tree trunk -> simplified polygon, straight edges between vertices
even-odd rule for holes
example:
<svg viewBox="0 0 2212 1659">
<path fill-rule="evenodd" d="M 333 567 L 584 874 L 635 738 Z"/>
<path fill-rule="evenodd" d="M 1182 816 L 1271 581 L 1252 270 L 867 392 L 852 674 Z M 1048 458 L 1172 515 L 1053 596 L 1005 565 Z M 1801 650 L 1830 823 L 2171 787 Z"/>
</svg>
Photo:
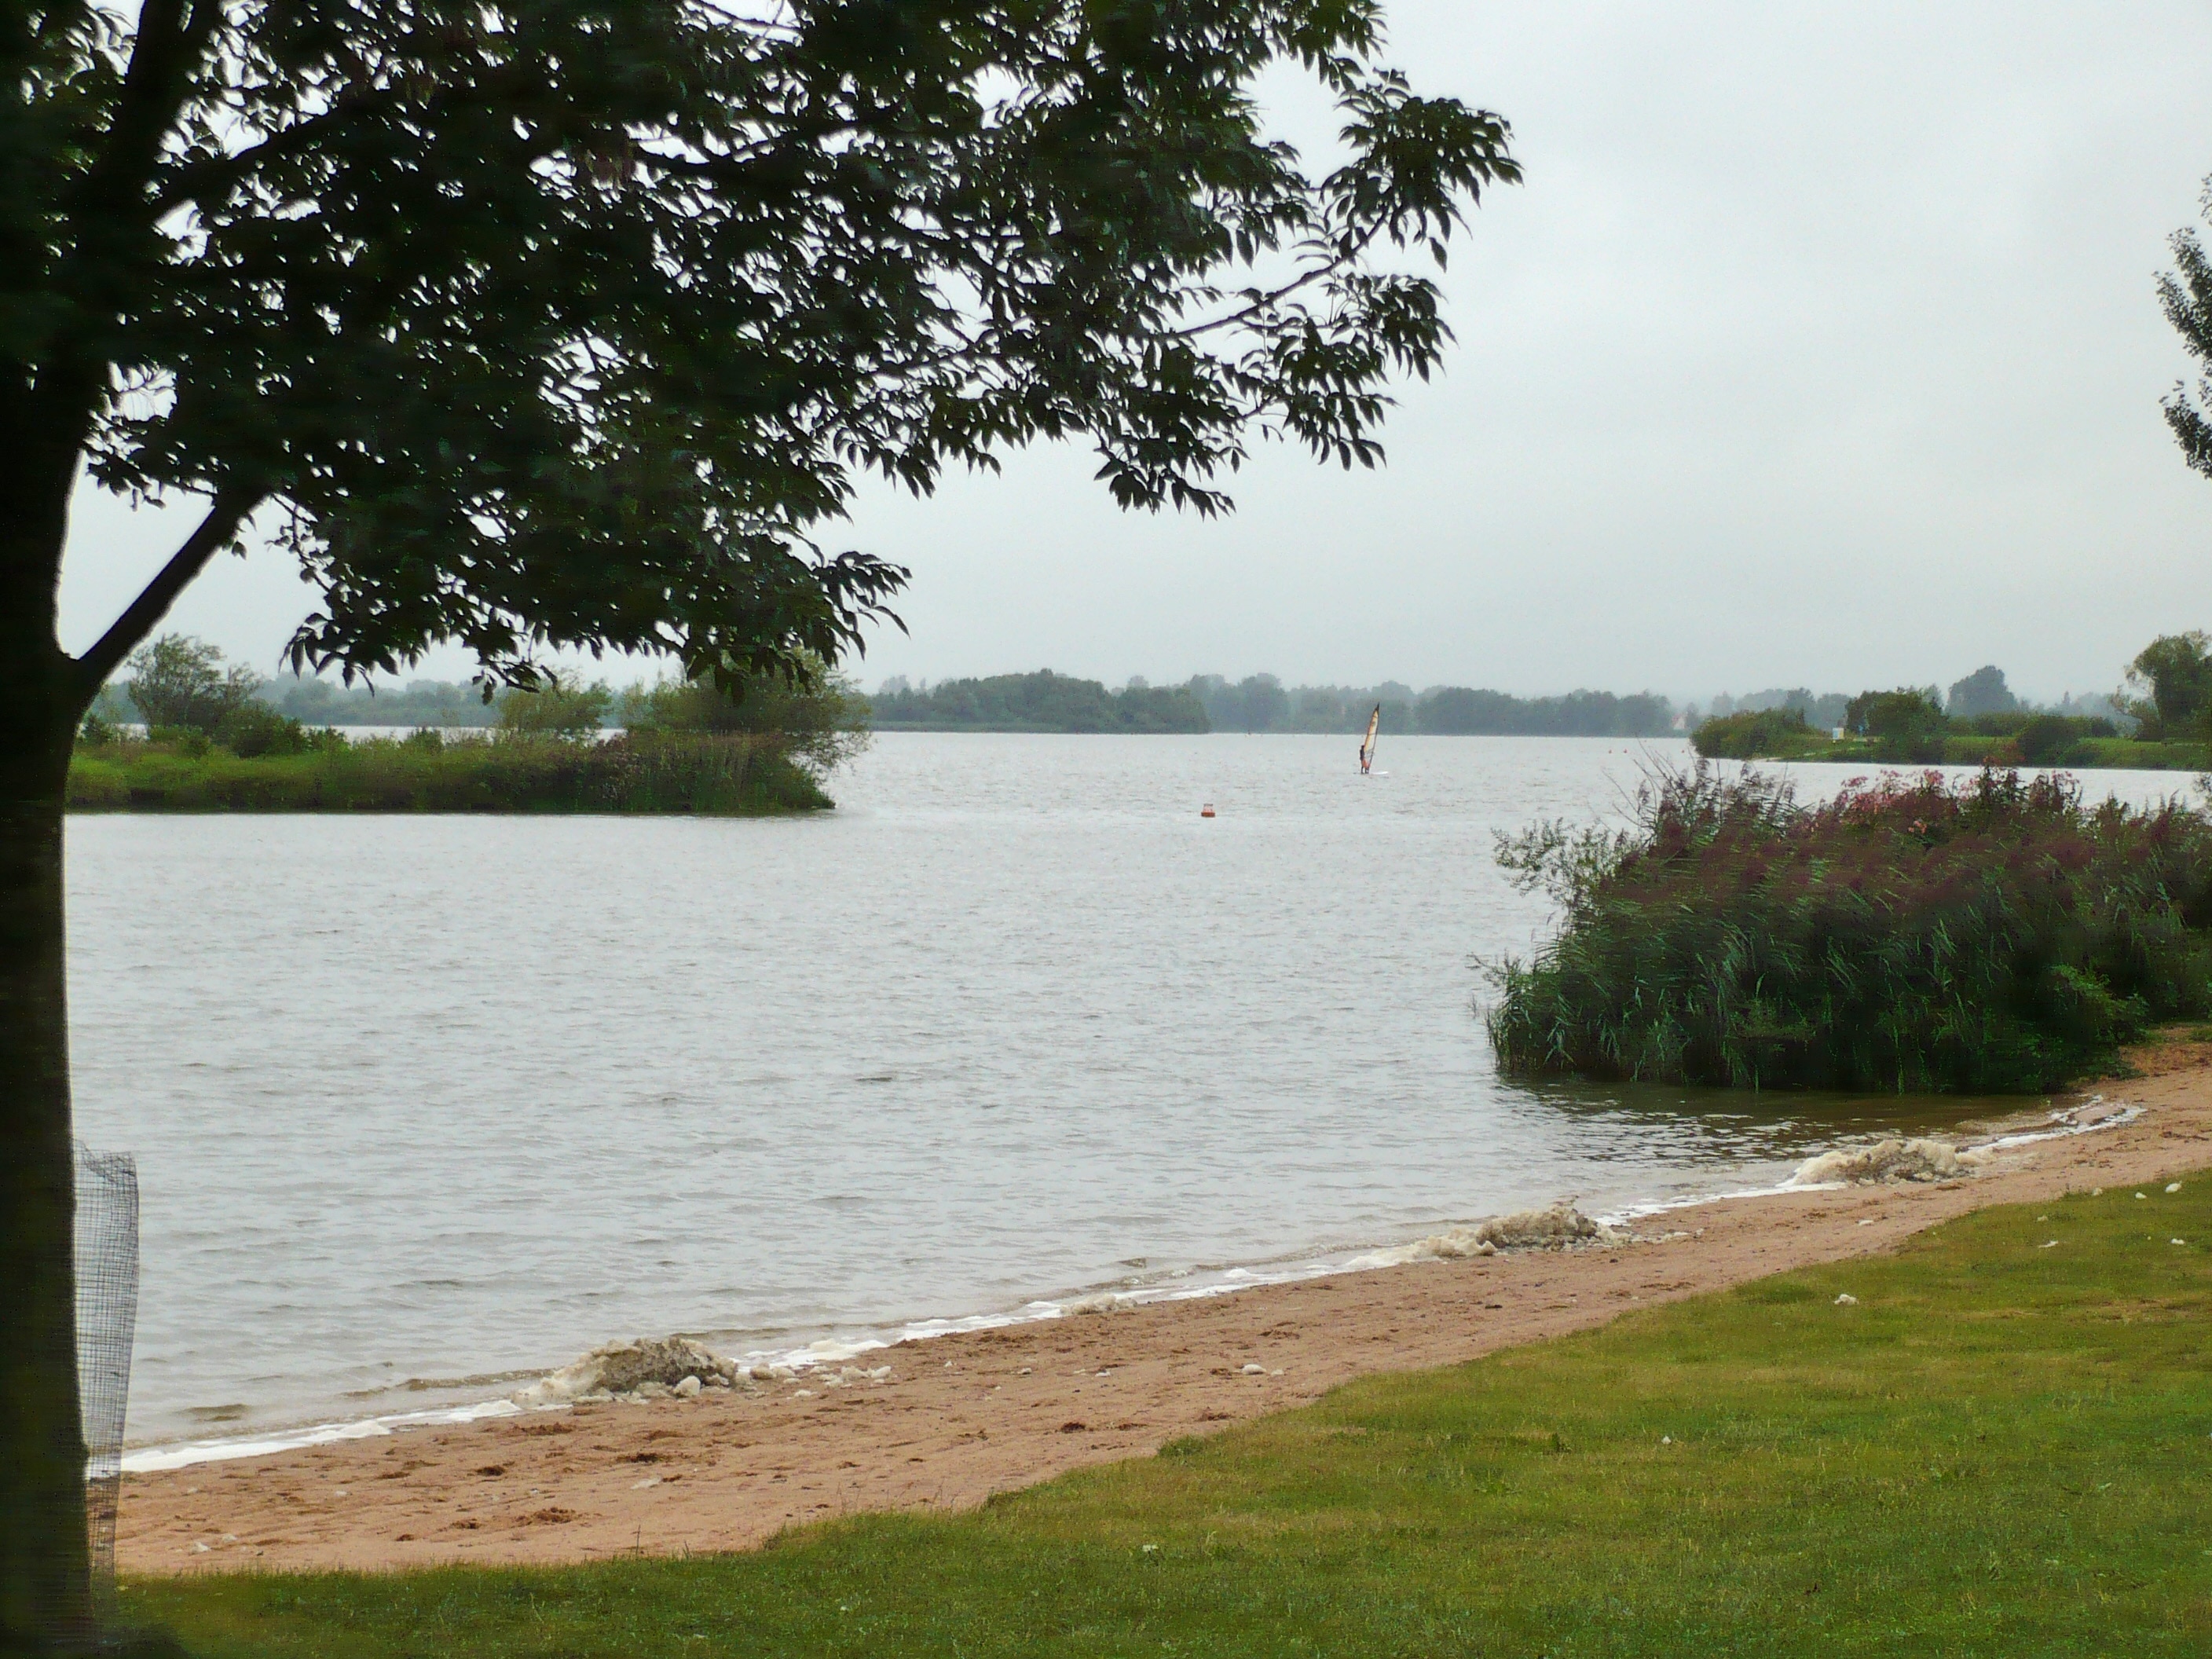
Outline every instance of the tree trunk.
<svg viewBox="0 0 2212 1659">
<path fill-rule="evenodd" d="M 47 638 L 25 642 L 14 625 L 0 629 L 0 651 L 15 659 L 0 671 L 0 691 L 16 695 L 0 734 L 0 1653 L 41 1653 L 72 1649 L 94 1636 L 85 1518 L 85 1457 L 77 1389 L 74 1255 L 74 1174 L 64 967 L 63 811 L 68 763 L 83 696 L 70 662 Z"/>
</svg>

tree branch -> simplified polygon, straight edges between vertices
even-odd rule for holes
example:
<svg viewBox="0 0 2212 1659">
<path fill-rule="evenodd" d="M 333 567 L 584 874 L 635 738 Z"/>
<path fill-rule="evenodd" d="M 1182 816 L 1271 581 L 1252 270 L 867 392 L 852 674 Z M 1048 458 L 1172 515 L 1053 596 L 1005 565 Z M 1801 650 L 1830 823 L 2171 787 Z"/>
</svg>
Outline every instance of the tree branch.
<svg viewBox="0 0 2212 1659">
<path fill-rule="evenodd" d="M 149 0 L 140 10 L 118 104 L 111 119 L 106 143 L 84 178 L 88 204 L 95 211 L 118 212 L 131 196 L 143 191 L 156 164 L 161 141 L 187 96 L 190 61 L 206 39 L 216 8 L 204 0 L 189 7 L 181 0 Z"/>
<path fill-rule="evenodd" d="M 198 527 L 94 646 L 76 660 L 88 691 L 96 690 L 160 622 L 179 595 L 220 549 L 229 544 L 258 501 L 254 497 L 219 494 Z"/>
<path fill-rule="evenodd" d="M 369 98 L 356 95 L 343 98 L 321 112 L 303 118 L 257 143 L 228 155 L 180 165 L 169 173 L 152 198 L 151 211 L 157 220 L 188 200 L 205 206 L 210 197 L 231 186 L 263 163 L 295 153 L 308 144 L 327 139 L 331 131 L 374 106 Z"/>
</svg>

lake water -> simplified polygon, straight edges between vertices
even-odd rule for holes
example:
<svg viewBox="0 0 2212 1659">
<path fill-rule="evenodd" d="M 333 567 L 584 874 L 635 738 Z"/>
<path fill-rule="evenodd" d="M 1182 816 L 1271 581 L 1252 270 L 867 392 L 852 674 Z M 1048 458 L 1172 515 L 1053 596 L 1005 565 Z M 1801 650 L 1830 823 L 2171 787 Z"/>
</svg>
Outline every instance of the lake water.
<svg viewBox="0 0 2212 1659">
<path fill-rule="evenodd" d="M 1486 987 L 1474 957 L 1528 949 L 1547 920 L 1492 864 L 1492 830 L 1615 810 L 1643 765 L 1685 746 L 1559 739 L 1405 738 L 1385 742 L 1386 777 L 1357 777 L 1351 738 L 888 735 L 832 785 L 839 812 L 775 821 L 475 817 L 78 817 L 69 826 L 73 1041 L 81 1134 L 139 1158 L 144 1279 L 130 1435 L 139 1443 L 489 1397 L 606 1339 L 685 1330 L 738 1353 L 1006 1310 L 1106 1284 L 1218 1285 L 1228 1272 L 1393 1243 L 1458 1221 L 1574 1194 L 1593 1209 L 1774 1179 L 1815 1146 L 1890 1122 L 1939 1122 L 1960 1104 L 1511 1085 L 1497 1077 L 1474 1002 Z M 2110 775 L 2136 799 L 2185 785 L 2172 775 Z"/>
</svg>

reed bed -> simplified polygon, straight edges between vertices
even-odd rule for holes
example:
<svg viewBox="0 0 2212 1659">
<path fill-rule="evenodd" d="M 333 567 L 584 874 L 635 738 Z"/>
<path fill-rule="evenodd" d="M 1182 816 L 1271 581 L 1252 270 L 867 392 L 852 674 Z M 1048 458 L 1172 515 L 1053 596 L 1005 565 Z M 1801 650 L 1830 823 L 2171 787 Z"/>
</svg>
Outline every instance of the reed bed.
<svg viewBox="0 0 2212 1659">
<path fill-rule="evenodd" d="M 1523 886 L 1550 890 L 1563 906 L 1561 930 L 1531 958 L 1498 963 L 1488 1035 L 1507 1071 L 1736 1086 L 1995 1092 L 2044 1091 L 2115 1063 L 2118 1048 L 2154 1020 L 2203 1016 L 2212 1000 L 2212 820 L 2175 800 L 2147 809 L 2084 805 L 2071 777 L 1990 770 L 1953 785 L 1936 773 L 1855 781 L 1825 805 L 1802 805 L 1787 783 L 1750 769 L 1728 776 L 1703 764 L 1648 779 L 1628 829 L 1609 832 L 1550 823 L 1500 842 L 1499 860 Z"/>
</svg>

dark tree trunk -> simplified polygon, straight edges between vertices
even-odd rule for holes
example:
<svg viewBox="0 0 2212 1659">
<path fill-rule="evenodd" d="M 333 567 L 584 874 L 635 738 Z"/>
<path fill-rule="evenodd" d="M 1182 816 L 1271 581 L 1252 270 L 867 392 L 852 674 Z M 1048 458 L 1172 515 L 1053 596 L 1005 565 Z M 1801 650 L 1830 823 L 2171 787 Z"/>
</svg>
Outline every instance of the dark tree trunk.
<svg viewBox="0 0 2212 1659">
<path fill-rule="evenodd" d="M 75 727 L 87 700 L 77 666 L 58 650 L 46 628 L 23 626 L 20 615 L 0 622 L 0 1653 L 49 1652 L 74 1646 L 93 1635 L 85 1512 L 85 1454 L 77 1393 L 74 1268 L 74 1174 L 64 963 L 62 809 Z"/>
</svg>

